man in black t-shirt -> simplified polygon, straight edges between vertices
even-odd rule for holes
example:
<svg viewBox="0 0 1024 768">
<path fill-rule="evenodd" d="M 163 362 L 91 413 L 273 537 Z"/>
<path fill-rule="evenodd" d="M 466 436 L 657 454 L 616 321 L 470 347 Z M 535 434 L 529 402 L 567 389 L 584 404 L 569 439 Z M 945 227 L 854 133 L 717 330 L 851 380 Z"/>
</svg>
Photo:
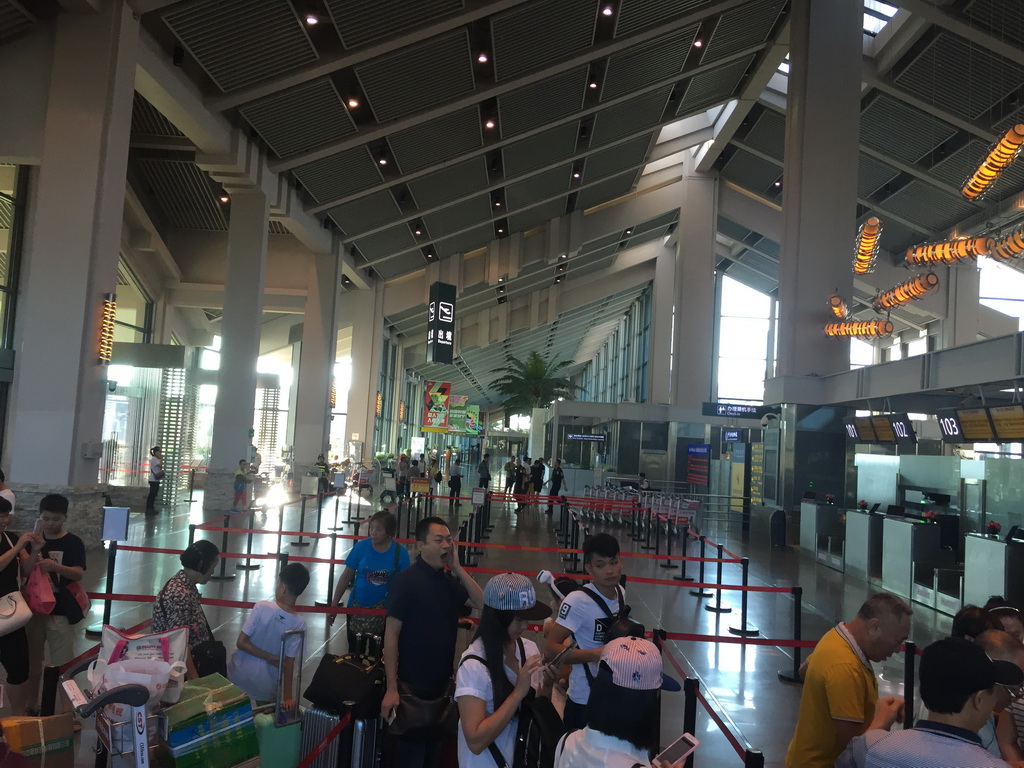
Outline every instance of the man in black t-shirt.
<svg viewBox="0 0 1024 768">
<path fill-rule="evenodd" d="M 40 500 L 39 514 L 44 542 L 41 548 L 33 547 L 25 573 L 36 567 L 48 574 L 53 584 L 56 604 L 50 615 L 34 615 L 26 627 L 30 649 L 30 669 L 26 697 L 29 702 L 38 701 L 44 656 L 44 648 L 48 650 L 50 664 L 61 666 L 74 657 L 74 633 L 71 627 L 85 617 L 74 596 L 68 589 L 69 584 L 82 581 L 86 565 L 85 545 L 80 538 L 64 529 L 70 501 L 64 496 L 52 493 Z M 62 712 L 67 710 L 63 694 L 60 698 Z"/>
<path fill-rule="evenodd" d="M 446 522 L 440 517 L 428 517 L 418 522 L 416 529 L 416 545 L 419 556 L 412 565 L 395 576 L 389 588 L 386 603 L 387 614 L 383 656 L 387 679 L 387 689 L 382 701 L 381 716 L 387 721 L 400 704 L 400 689 L 424 699 L 436 699 L 445 694 L 452 680 L 457 634 L 457 621 L 467 608 L 482 609 L 483 591 L 461 565 L 456 547 Z M 430 768 L 438 764 L 442 744 L 430 730 L 425 732 L 404 734 L 395 743 L 399 768 Z"/>
<path fill-rule="evenodd" d="M 549 481 L 550 485 L 550 497 L 556 497 L 560 495 L 561 490 L 564 479 L 564 472 L 561 467 L 561 463 L 560 459 L 555 459 L 551 472 Z M 548 515 L 553 514 L 553 506 L 549 497 L 549 502 L 547 510 Z"/>
</svg>

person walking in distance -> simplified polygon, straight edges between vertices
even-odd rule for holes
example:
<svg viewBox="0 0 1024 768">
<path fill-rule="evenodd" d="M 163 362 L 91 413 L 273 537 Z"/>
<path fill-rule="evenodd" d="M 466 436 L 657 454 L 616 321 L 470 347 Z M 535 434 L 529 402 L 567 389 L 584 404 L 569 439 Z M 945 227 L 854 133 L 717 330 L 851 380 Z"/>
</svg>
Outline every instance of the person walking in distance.
<svg viewBox="0 0 1024 768">
<path fill-rule="evenodd" d="M 145 513 L 148 515 L 156 514 L 155 503 L 160 487 L 160 483 L 166 474 L 163 468 L 163 456 L 161 446 L 155 446 L 150 450 L 151 455 L 148 472 L 149 490 L 146 502 Z"/>
<path fill-rule="evenodd" d="M 491 477 L 489 462 L 489 454 L 485 453 L 478 467 L 479 479 L 479 483 L 478 487 L 486 489 L 489 488 Z"/>
<path fill-rule="evenodd" d="M 448 484 L 450 491 L 449 508 L 451 509 L 461 503 L 459 497 L 461 492 L 462 478 L 461 459 L 455 459 L 449 471 L 449 477 Z"/>
<path fill-rule="evenodd" d="M 547 509 L 547 515 L 553 515 L 553 503 L 551 497 L 559 497 L 564 480 L 564 472 L 561 467 L 561 459 L 555 459 L 551 472 L 549 481 L 550 485 L 550 489 L 549 503 Z"/>
</svg>

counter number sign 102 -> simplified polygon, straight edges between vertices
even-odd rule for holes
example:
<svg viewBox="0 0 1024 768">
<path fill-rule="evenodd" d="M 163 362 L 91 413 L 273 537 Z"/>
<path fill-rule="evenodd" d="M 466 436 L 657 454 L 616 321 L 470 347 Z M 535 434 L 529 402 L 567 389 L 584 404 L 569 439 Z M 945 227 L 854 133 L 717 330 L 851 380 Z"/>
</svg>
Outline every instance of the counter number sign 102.
<svg viewBox="0 0 1024 768">
<path fill-rule="evenodd" d="M 899 421 L 893 421 L 893 428 L 896 435 L 900 438 L 909 438 L 909 434 L 906 423 Z"/>
</svg>

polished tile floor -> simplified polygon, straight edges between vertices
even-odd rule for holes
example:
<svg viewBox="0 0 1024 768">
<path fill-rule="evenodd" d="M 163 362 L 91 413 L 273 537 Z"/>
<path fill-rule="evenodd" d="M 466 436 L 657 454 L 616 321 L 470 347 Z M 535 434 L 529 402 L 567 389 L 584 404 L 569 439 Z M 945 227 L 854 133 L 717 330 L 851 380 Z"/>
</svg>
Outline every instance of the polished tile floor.
<svg viewBox="0 0 1024 768">
<path fill-rule="evenodd" d="M 774 646 L 679 641 L 668 643 L 674 658 L 693 676 L 741 745 L 763 750 L 767 766 L 782 766 L 798 705 L 800 687 L 778 681 L 777 671 L 792 668 L 792 651 Z M 736 526 L 706 522 L 704 534 L 741 556 L 750 557 L 750 584 L 803 588 L 803 638 L 817 639 L 837 621 L 852 616 L 871 590 L 871 585 L 819 565 L 793 547 L 772 550 L 764 540 L 747 540 Z M 735 609 L 722 615 L 703 609 L 711 600 L 690 596 L 688 585 L 678 582 L 671 585 L 634 583 L 627 586 L 634 617 L 649 628 L 658 627 L 677 633 L 729 635 L 728 628 L 739 624 L 739 592 L 723 592 L 722 603 Z M 132 514 L 128 544 L 178 550 L 187 545 L 189 524 L 204 523 L 200 501 L 164 511 L 153 520 Z M 533 508 L 516 515 L 511 507 L 495 506 L 490 542 L 524 546 L 557 547 L 557 513 L 553 519 Z M 114 592 L 154 594 L 179 567 L 176 554 L 118 553 L 113 584 Z M 274 560 L 262 560 L 259 570 L 236 571 L 237 560 L 227 560 L 227 580 L 213 580 L 201 590 L 204 596 L 255 602 L 272 596 L 274 584 Z M 748 624 L 760 629 L 760 637 L 791 638 L 794 602 L 789 594 L 749 593 Z M 324 651 L 343 652 L 346 645 L 343 621 L 328 627 L 324 616 L 309 613 L 304 669 L 307 681 Z M 696 765 L 739 766 L 743 763 L 712 719 L 699 708 L 696 734 L 702 743 L 696 755 Z M 541 569 L 564 570 L 556 553 L 487 549 L 477 565 L 483 568 L 508 568 L 535 573 Z M 308 546 L 292 546 L 295 537 L 253 535 L 252 552 L 273 553 L 282 548 L 293 556 L 330 558 L 330 539 L 316 539 Z M 949 632 L 949 618 L 915 604 L 911 638 L 921 646 Z M 301 507 L 294 503 L 254 512 L 254 527 L 264 530 L 298 530 Z M 367 499 L 329 499 L 321 514 L 320 530 L 327 533 L 335 523 L 335 510 L 344 533 L 355 527 L 344 522 L 349 515 L 367 514 Z M 244 611 L 209 606 L 206 613 L 217 635 L 231 648 L 244 619 Z M 683 693 L 664 694 L 661 731 L 666 744 L 682 731 Z M 662 568 L 656 559 L 627 557 L 625 571 L 631 577 L 670 579 L 680 571 Z M 111 623 L 125 628 L 150 617 L 150 604 L 114 602 Z M 331 588 L 327 564 L 311 565 L 312 580 L 301 602 L 308 605 L 326 599 Z M 86 587 L 98 591 L 106 589 L 106 551 L 90 551 Z M 879 667 L 883 692 L 902 691 L 903 657 L 898 655 Z M 77 761 L 78 766 L 93 765 L 91 722 L 84 725 Z M 624 527 L 591 523 L 591 531 L 604 528 L 618 535 L 625 551 L 642 551 Z M 81 627 L 79 646 L 83 652 L 95 642 L 84 636 L 85 624 L 98 624 L 103 607 L 99 602 Z M 232 533 L 228 538 L 227 552 L 246 552 L 247 535 Z M 317 511 L 311 503 L 305 511 L 305 531 L 317 531 Z M 724 565 L 724 584 L 739 584 L 738 565 Z M 351 540 L 337 540 L 338 558 L 350 549 Z M 231 518 L 232 527 L 248 526 L 248 517 Z M 688 576 L 697 577 L 697 563 L 687 563 Z M 204 534 L 221 547 L 222 533 Z M 704 578 L 713 582 L 714 565 L 709 564 Z M 490 576 L 480 573 L 481 584 Z"/>
</svg>

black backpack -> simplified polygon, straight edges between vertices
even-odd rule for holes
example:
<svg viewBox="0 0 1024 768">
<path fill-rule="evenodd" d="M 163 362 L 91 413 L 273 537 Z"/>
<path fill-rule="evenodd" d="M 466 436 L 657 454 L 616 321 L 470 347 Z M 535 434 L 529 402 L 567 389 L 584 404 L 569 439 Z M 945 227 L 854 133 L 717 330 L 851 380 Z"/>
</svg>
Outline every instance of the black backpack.
<svg viewBox="0 0 1024 768">
<path fill-rule="evenodd" d="M 518 712 L 518 725 L 514 743 L 515 748 L 512 766 L 508 764 L 498 747 L 492 742 L 488 747 L 497 768 L 554 768 L 555 748 L 566 732 L 564 723 L 548 697 L 537 697 L 535 691 L 531 690 L 521 703 Z M 520 663 L 525 664 L 525 649 L 521 639 L 518 640 Z M 471 658 L 485 665 L 486 661 L 481 656 L 469 655 L 462 659 L 460 665 Z"/>
<path fill-rule="evenodd" d="M 322 658 L 304 695 L 315 707 L 337 713 L 346 710 L 346 702 L 354 702 L 352 709 L 353 718 L 359 719 L 379 717 L 381 704 L 386 688 L 386 681 L 383 663 L 378 657 L 349 654 L 341 656 L 328 653 Z"/>
<path fill-rule="evenodd" d="M 629 618 L 631 607 L 625 604 L 623 591 L 620 586 L 616 586 L 619 608 L 618 614 L 613 614 L 604 599 L 595 591 L 584 585 L 580 591 L 588 595 L 602 610 L 608 618 L 613 620 L 609 626 L 604 641 L 605 643 L 618 638 L 630 636 L 645 637 L 645 627 Z M 589 685 L 593 684 L 594 676 L 590 669 L 590 663 L 583 663 L 583 668 Z"/>
</svg>

